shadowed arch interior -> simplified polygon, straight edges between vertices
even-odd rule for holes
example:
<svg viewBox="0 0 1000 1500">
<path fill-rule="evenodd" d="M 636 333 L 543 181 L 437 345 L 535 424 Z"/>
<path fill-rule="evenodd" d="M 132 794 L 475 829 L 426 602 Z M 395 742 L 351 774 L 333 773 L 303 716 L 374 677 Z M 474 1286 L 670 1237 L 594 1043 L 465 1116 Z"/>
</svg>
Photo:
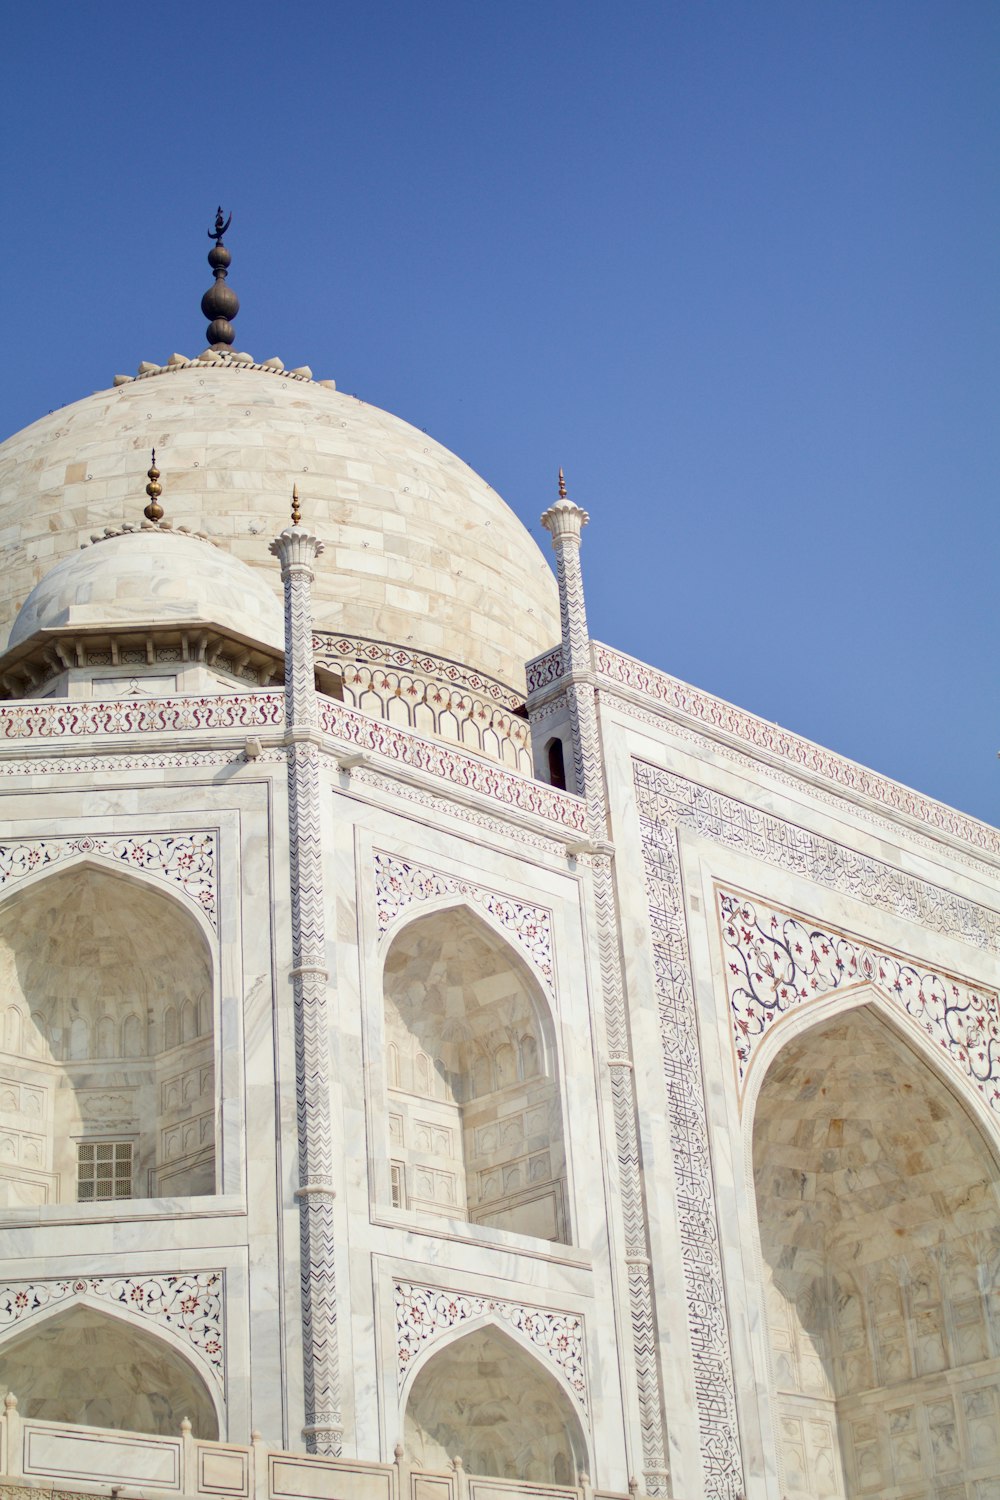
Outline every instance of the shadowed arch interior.
<svg viewBox="0 0 1000 1500">
<path fill-rule="evenodd" d="M 205 1439 L 219 1438 L 217 1414 L 204 1381 L 181 1354 L 153 1333 L 84 1305 L 58 1313 L 0 1345 L 0 1393 L 14 1392 L 21 1416 L 32 1419 L 176 1436 L 185 1417 L 191 1421 L 193 1436 Z"/>
<path fill-rule="evenodd" d="M 51 875 L 0 905 L 0 1207 L 215 1191 L 213 1018 L 211 958 L 200 928 L 179 902 L 135 879 L 83 864 Z"/>
<path fill-rule="evenodd" d="M 787 1500 L 906 1495 L 908 1500 L 928 1500 L 946 1492 L 942 1486 L 994 1478 L 1000 1470 L 1000 1203 L 997 1162 L 978 1127 L 939 1077 L 871 1007 L 859 1007 L 788 1041 L 771 1066 L 758 1097 L 753 1136 L 754 1172 L 768 1302 L 768 1323 Z"/>
<path fill-rule="evenodd" d="M 565 1198 L 565 1160 L 560 1099 L 547 1005 L 523 963 L 509 946 L 471 912 L 461 908 L 430 913 L 411 922 L 393 939 L 384 966 L 384 1005 L 390 1147 L 395 1205 L 468 1220 L 552 1240 L 568 1240 Z"/>
<path fill-rule="evenodd" d="M 414 1381 L 406 1407 L 404 1446 L 412 1462 L 434 1469 L 447 1469 L 453 1457 L 460 1456 L 468 1473 L 544 1483 L 572 1485 L 586 1465 L 586 1450 L 579 1418 L 564 1390 L 531 1354 L 498 1329 L 488 1327 L 471 1332 L 430 1358 Z"/>
</svg>

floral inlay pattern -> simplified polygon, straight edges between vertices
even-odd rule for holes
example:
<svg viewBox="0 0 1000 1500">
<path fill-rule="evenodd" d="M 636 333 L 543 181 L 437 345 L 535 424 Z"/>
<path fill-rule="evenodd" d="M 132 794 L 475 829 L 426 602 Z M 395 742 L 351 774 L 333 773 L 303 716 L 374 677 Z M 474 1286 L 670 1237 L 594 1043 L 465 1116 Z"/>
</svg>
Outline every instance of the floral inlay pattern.
<svg viewBox="0 0 1000 1500">
<path fill-rule="evenodd" d="M 224 1318 L 224 1273 L 218 1270 L 192 1274 L 149 1277 L 82 1278 L 10 1283 L 0 1286 L 0 1331 L 34 1316 L 83 1296 L 119 1305 L 123 1310 L 167 1329 L 196 1351 L 220 1384 L 224 1382 L 225 1358 Z"/>
<path fill-rule="evenodd" d="M 485 1316 L 494 1318 L 514 1329 L 530 1342 L 542 1357 L 556 1366 L 574 1393 L 584 1411 L 588 1411 L 588 1394 L 584 1358 L 584 1323 L 580 1316 L 565 1312 L 551 1312 L 493 1298 L 448 1291 L 407 1283 L 394 1283 L 398 1383 L 401 1388 L 412 1363 L 428 1344 L 465 1322 Z"/>
<path fill-rule="evenodd" d="M 145 834 L 121 837 L 77 837 L 29 839 L 0 844 L 0 891 L 36 872 L 53 867 L 73 856 L 83 855 L 112 863 L 120 868 L 138 870 L 177 886 L 203 910 L 214 926 L 217 918 L 217 835 L 208 829 L 176 834 Z"/>
<path fill-rule="evenodd" d="M 543 980 L 550 994 L 554 995 L 551 915 L 545 908 L 518 902 L 478 885 L 401 860 L 389 854 L 377 851 L 374 856 L 379 934 L 384 934 L 391 923 L 411 904 L 449 895 L 458 895 L 487 912 L 522 950 Z"/>
<path fill-rule="evenodd" d="M 721 889 L 718 895 L 735 1050 L 741 1086 L 745 1081 L 756 1044 L 784 1014 L 839 991 L 870 983 L 889 995 L 944 1052 L 994 1109 L 1000 1112 L 1000 1010 L 996 993 L 976 987 L 954 976 L 917 966 L 907 958 L 865 944 L 831 928 L 821 928 L 804 919 Z"/>
</svg>

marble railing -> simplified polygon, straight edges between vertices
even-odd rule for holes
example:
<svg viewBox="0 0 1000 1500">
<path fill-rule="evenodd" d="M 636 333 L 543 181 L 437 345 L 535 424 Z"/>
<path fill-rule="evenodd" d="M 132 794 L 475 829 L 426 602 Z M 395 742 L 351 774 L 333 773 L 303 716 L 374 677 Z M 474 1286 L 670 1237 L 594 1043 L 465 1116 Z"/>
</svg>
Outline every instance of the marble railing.
<svg viewBox="0 0 1000 1500">
<path fill-rule="evenodd" d="M 63 1495 L 110 1494 L 117 1500 L 153 1500 L 170 1496 L 229 1497 L 233 1500 L 298 1500 L 301 1496 L 323 1500 L 638 1500 L 635 1487 L 627 1495 L 595 1490 L 585 1474 L 575 1486 L 559 1486 L 467 1474 L 459 1457 L 446 1470 L 426 1470 L 409 1463 L 400 1447 L 392 1463 L 330 1458 L 270 1448 L 255 1432 L 249 1445 L 195 1439 L 186 1420 L 176 1438 L 21 1418 L 15 1398 L 8 1395 L 0 1422 L 0 1500 L 60 1500 Z"/>
</svg>

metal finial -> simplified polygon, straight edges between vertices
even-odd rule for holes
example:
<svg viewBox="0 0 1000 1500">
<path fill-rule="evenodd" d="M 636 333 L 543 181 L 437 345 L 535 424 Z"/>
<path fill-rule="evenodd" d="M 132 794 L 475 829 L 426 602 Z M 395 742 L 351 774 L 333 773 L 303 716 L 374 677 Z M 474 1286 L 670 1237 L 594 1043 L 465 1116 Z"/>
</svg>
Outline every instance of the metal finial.
<svg viewBox="0 0 1000 1500">
<path fill-rule="evenodd" d="M 301 513 L 299 503 L 299 497 L 297 484 L 293 484 L 292 499 L 291 518 L 293 526 L 298 526 L 301 522 Z"/>
<path fill-rule="evenodd" d="M 221 204 L 217 209 L 214 229 L 208 230 L 208 236 L 216 241 L 217 245 L 222 243 L 222 237 L 228 230 L 232 221 L 232 216 L 231 212 L 224 222 L 224 216 Z"/>
<path fill-rule="evenodd" d="M 145 488 L 150 501 L 145 507 L 143 513 L 148 520 L 155 523 L 160 521 L 164 514 L 163 508 L 159 503 L 159 498 L 162 493 L 162 487 L 159 483 L 160 471 L 156 466 L 155 455 L 155 449 L 152 449 L 152 464 L 147 473 L 148 482 Z"/>
<path fill-rule="evenodd" d="M 216 241 L 208 255 L 208 262 L 214 273 L 215 279 L 213 286 L 206 292 L 201 301 L 201 309 L 204 316 L 211 320 L 206 333 L 210 346 L 231 346 L 236 335 L 232 323 L 239 310 L 239 298 L 226 282 L 232 255 L 222 242 L 222 236 L 227 232 L 232 221 L 232 213 L 225 219 L 221 205 L 217 211 L 214 230 L 208 230 L 208 236 Z"/>
<path fill-rule="evenodd" d="M 563 468 L 560 466 L 558 476 L 558 493 L 560 499 L 567 499 L 567 493 Z"/>
</svg>

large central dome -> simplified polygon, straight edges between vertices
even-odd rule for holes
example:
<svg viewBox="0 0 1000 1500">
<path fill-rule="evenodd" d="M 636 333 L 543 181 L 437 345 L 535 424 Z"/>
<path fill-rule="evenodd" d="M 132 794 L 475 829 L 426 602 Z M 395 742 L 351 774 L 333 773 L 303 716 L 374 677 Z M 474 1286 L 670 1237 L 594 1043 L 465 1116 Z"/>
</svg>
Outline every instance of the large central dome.
<svg viewBox="0 0 1000 1500">
<path fill-rule="evenodd" d="M 278 595 L 281 579 L 267 543 L 287 523 L 292 485 L 298 483 L 304 518 L 325 541 L 313 591 L 316 627 L 352 639 L 364 637 L 442 656 L 522 690 L 524 661 L 560 639 L 554 576 L 531 536 L 498 495 L 456 456 L 402 420 L 300 374 L 218 351 L 194 361 L 178 361 L 54 412 L 0 445 L 0 525 L 6 544 L 0 553 L 0 642 L 4 641 L 21 604 L 42 575 L 98 532 L 142 519 L 144 475 L 152 447 L 163 475 L 165 511 L 173 525 L 203 532 L 263 574 Z"/>
</svg>

